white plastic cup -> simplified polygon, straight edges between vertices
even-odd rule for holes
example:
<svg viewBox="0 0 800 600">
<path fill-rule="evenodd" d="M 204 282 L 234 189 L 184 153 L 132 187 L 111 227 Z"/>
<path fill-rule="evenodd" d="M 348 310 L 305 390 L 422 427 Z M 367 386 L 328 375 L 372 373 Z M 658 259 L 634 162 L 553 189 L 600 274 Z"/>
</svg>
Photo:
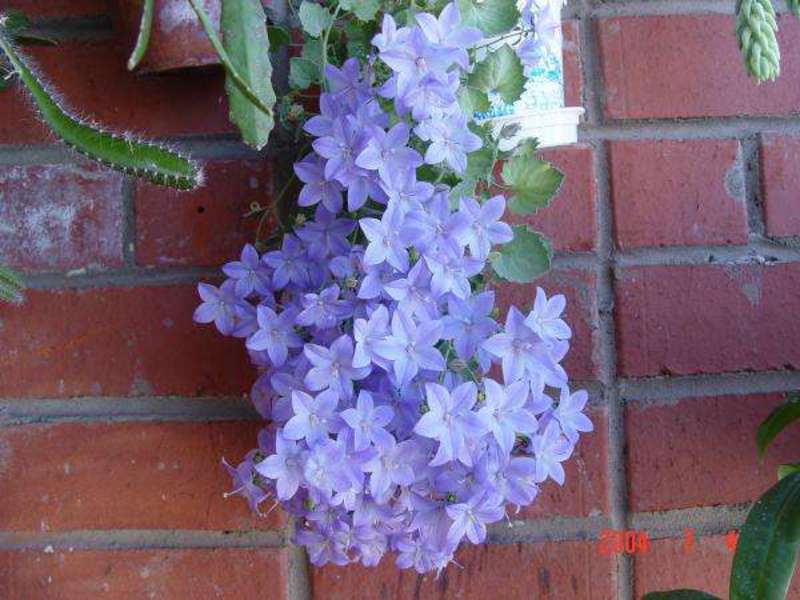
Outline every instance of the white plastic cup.
<svg viewBox="0 0 800 600">
<path fill-rule="evenodd" d="M 526 57 L 526 81 L 524 90 L 520 98 L 512 104 L 505 103 L 499 95 L 493 94 L 489 98 L 491 106 L 488 112 L 474 114 L 477 122 L 491 122 L 496 137 L 507 125 L 515 125 L 515 134 L 500 138 L 500 150 L 509 150 L 525 139 L 536 138 L 540 148 L 571 144 L 577 142 L 577 127 L 584 110 L 579 107 L 564 107 L 564 94 L 561 17 L 562 0 L 533 0 L 537 3 L 532 8 L 537 34 L 496 38 L 490 48 L 495 49 L 504 44 L 509 44 L 519 52 L 522 46 Z M 545 32 L 545 39 L 541 39 L 539 32 Z M 526 27 L 521 22 L 520 33 Z"/>
</svg>

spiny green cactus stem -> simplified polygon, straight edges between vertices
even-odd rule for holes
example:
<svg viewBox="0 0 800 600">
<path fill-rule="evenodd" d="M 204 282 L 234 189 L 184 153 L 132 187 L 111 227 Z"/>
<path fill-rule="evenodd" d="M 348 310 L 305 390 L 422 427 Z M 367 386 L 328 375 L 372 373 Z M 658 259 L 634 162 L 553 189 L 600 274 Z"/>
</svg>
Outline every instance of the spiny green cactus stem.
<svg viewBox="0 0 800 600">
<path fill-rule="evenodd" d="M 144 0 L 140 25 L 135 46 L 127 63 L 128 70 L 134 70 L 145 54 L 149 44 L 154 10 L 154 0 Z"/>
<path fill-rule="evenodd" d="M 22 280 L 15 272 L 8 268 L 0 264 L 0 301 L 13 304 L 21 304 L 24 298 L 22 292 L 24 288 L 24 284 Z"/>
<path fill-rule="evenodd" d="M 42 81 L 31 69 L 17 52 L 3 27 L 2 15 L 0 15 L 0 47 L 29 93 L 38 110 L 40 117 L 55 135 L 76 151 L 104 165 L 127 174 L 145 179 L 153 183 L 185 190 L 194 189 L 203 183 L 202 172 L 198 164 L 169 149 L 153 143 L 140 141 L 129 135 L 118 135 L 103 131 L 70 115 L 51 95 Z"/>
<path fill-rule="evenodd" d="M 800 18 L 800 0 L 787 0 L 787 4 L 789 9 L 795 17 Z"/>
<path fill-rule="evenodd" d="M 776 38 L 777 26 L 774 9 L 770 0 L 737 0 L 736 11 L 736 34 L 739 47 L 746 69 L 757 83 L 776 79 L 780 72 L 780 52 Z"/>
</svg>

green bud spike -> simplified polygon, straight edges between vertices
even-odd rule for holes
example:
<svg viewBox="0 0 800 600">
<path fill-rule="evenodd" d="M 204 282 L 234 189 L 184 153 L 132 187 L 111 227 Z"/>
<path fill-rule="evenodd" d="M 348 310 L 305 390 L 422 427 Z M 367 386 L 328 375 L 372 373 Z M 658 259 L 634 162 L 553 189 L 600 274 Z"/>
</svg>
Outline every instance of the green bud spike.
<svg viewBox="0 0 800 600">
<path fill-rule="evenodd" d="M 749 74 L 759 83 L 777 78 L 780 72 L 780 52 L 776 38 L 777 26 L 774 9 L 770 0 L 737 0 L 736 9 L 736 36 L 745 67 Z"/>
<path fill-rule="evenodd" d="M 69 114 L 48 91 L 46 86 L 16 51 L 4 26 L 4 16 L 0 14 L 0 49 L 10 62 L 13 69 L 29 92 L 43 122 L 52 130 L 55 135 L 76 151 L 111 168 L 158 184 L 186 190 L 195 188 L 202 184 L 202 172 L 197 164 L 162 146 L 137 140 L 130 136 L 123 136 L 106 132 Z"/>
</svg>

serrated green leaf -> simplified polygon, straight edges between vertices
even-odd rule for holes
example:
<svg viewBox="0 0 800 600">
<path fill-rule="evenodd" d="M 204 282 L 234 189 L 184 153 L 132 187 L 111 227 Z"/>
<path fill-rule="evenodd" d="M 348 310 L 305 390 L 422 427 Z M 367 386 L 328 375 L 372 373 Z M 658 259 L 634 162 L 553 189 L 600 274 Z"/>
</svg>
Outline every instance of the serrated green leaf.
<svg viewBox="0 0 800 600">
<path fill-rule="evenodd" d="M 260 0 L 239 0 L 235 2 L 222 2 L 221 25 L 225 49 L 239 72 L 262 102 L 268 106 L 274 106 L 276 98 L 271 79 L 272 69 L 269 53 L 270 43 L 263 9 Z M 251 102 L 231 78 L 226 78 L 226 91 L 228 96 L 230 120 L 237 126 L 245 143 L 259 151 L 266 145 L 274 125 L 273 114 L 266 114 Z"/>
<path fill-rule="evenodd" d="M 348 56 L 354 57 L 367 61 L 371 48 L 371 39 L 374 33 L 374 29 L 365 24 L 355 20 L 350 20 L 345 23 L 346 48 Z"/>
<path fill-rule="evenodd" d="M 478 150 L 467 154 L 467 166 L 463 176 L 465 179 L 474 180 L 485 178 L 490 174 L 494 163 L 494 153 L 492 147 L 484 146 Z"/>
<path fill-rule="evenodd" d="M 476 182 L 474 179 L 466 179 L 461 181 L 456 185 L 452 187 L 449 195 L 450 207 L 454 210 L 458 208 L 458 201 L 463 197 L 473 198 Z"/>
<path fill-rule="evenodd" d="M 730 600 L 773 600 L 785 598 L 788 587 L 795 567 L 800 536 L 800 473 L 793 473 L 783 478 L 763 495 L 753 506 L 740 532 L 733 561 L 729 592 Z"/>
<path fill-rule="evenodd" d="M 309 87 L 320 80 L 320 70 L 318 65 L 307 59 L 299 57 L 294 57 L 290 59 L 290 66 L 289 81 L 291 86 L 296 89 L 303 90 Z"/>
<path fill-rule="evenodd" d="M 492 265 L 496 274 L 506 280 L 518 283 L 529 283 L 549 270 L 552 251 L 548 242 L 538 233 L 531 230 L 525 225 L 512 226 L 514 234 L 513 240 L 503 245 L 499 253 L 494 253 L 491 257 Z"/>
<path fill-rule="evenodd" d="M 321 71 L 322 61 L 322 42 L 317 39 L 306 40 L 301 53 L 302 58 L 310 61 L 316 65 Z"/>
<path fill-rule="evenodd" d="M 463 85 L 459 93 L 459 103 L 463 112 L 468 115 L 472 115 L 477 112 L 485 112 L 489 110 L 490 106 L 489 98 L 486 92 Z"/>
<path fill-rule="evenodd" d="M 331 26 L 333 22 L 333 16 L 327 8 L 317 3 L 306 0 L 304 0 L 300 6 L 298 14 L 303 30 L 312 37 L 319 38 L 323 31 Z"/>
<path fill-rule="evenodd" d="M 497 93 L 505 102 L 510 104 L 518 100 L 524 89 L 525 79 L 523 67 L 514 50 L 509 45 L 505 44 L 498 49 L 488 54 L 484 60 L 477 64 L 473 72 L 468 79 L 468 87 L 490 94 Z"/>
<path fill-rule="evenodd" d="M 777 473 L 778 473 L 778 478 L 779 480 L 791 474 L 800 472 L 800 463 L 792 463 L 786 464 L 779 465 Z"/>
<path fill-rule="evenodd" d="M 351 12 L 360 20 L 365 22 L 373 20 L 375 16 L 380 8 L 380 4 L 379 0 L 339 0 L 339 5 L 343 9 Z"/>
<path fill-rule="evenodd" d="M 719 600 L 719 598 L 713 595 L 701 591 L 685 589 L 679 589 L 679 590 L 656 592 L 652 592 L 644 595 L 641 600 Z"/>
<path fill-rule="evenodd" d="M 0 301 L 13 304 L 21 304 L 24 298 L 22 292 L 24 288 L 24 284 L 20 276 L 7 267 L 0 265 Z"/>
<path fill-rule="evenodd" d="M 289 30 L 286 27 L 278 25 L 268 25 L 267 30 L 269 41 L 269 48 L 270 52 L 274 52 L 291 42 L 291 38 Z"/>
<path fill-rule="evenodd" d="M 756 434 L 756 440 L 759 457 L 763 457 L 764 453 L 769 445 L 782 430 L 795 421 L 800 420 L 800 393 L 795 392 L 787 395 L 785 402 L 774 409 L 770 414 L 760 425 Z"/>
<path fill-rule="evenodd" d="M 528 157 L 533 158 L 538 148 L 538 140 L 534 138 L 528 138 L 519 143 L 514 149 L 511 156 L 518 157 Z"/>
<path fill-rule="evenodd" d="M 515 0 L 458 0 L 457 3 L 463 24 L 477 27 L 490 36 L 496 36 L 507 32 L 516 26 L 520 17 Z"/>
<path fill-rule="evenodd" d="M 508 202 L 509 209 L 516 214 L 529 215 L 548 205 L 549 201 L 557 192 L 563 179 L 563 174 L 548 163 L 531 157 L 527 155 L 513 157 L 505 163 L 502 173 L 502 177 L 505 183 L 511 190 L 512 196 Z"/>
</svg>

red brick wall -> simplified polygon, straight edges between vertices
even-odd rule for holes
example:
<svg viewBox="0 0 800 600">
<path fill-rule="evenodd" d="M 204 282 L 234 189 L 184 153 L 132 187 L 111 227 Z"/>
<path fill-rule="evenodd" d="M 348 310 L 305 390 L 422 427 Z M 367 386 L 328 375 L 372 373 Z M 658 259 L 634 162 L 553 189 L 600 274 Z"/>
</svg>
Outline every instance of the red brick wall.
<svg viewBox="0 0 800 600">
<path fill-rule="evenodd" d="M 786 391 L 800 388 L 800 209 L 800 120 L 800 56 L 790 50 L 800 38 L 800 23 L 782 15 L 783 75 L 778 83 L 754 87 L 742 73 L 732 33 L 732 2 L 713 8 L 700 0 L 648 3 L 602 2 L 569 6 L 565 50 L 569 100 L 588 108 L 578 146 L 546 152 L 567 174 L 565 186 L 550 208 L 529 220 L 554 239 L 556 269 L 543 280 L 548 290 L 566 292 L 575 338 L 568 369 L 591 391 L 596 432 L 583 438 L 567 470 L 567 486 L 545 488 L 538 504 L 492 529 L 490 545 L 464 549 L 439 580 L 396 570 L 389 559 L 374 571 L 356 567 L 306 570 L 302 555 L 286 543 L 291 525 L 277 510 L 265 519 L 254 519 L 240 500 L 221 497 L 229 485 L 218 459 L 238 460 L 254 443 L 258 423 L 243 396 L 253 379 L 240 344 L 191 324 L 195 285 L 251 237 L 254 223 L 241 219 L 251 201 L 267 202 L 282 171 L 275 148 L 256 155 L 238 144 L 229 124 L 219 73 L 205 71 L 140 79 L 124 72 L 124 52 L 108 28 L 106 0 L 7 1 L 3 4 L 32 11 L 65 42 L 32 52 L 69 102 L 108 125 L 171 139 L 207 162 L 208 186 L 196 193 L 178 194 L 144 185 L 86 163 L 55 144 L 16 93 L 0 91 L 0 258 L 26 272 L 32 289 L 23 308 L 0 307 L 0 599 L 246 598 L 305 599 L 393 598 L 630 599 L 655 589 L 694 586 L 725 596 L 731 557 L 724 536 L 741 525 L 748 504 L 773 481 L 775 464 L 800 456 L 798 439 L 781 439 L 761 465 L 755 457 L 753 430 Z M 631 554 L 610 552 L 605 529 L 646 531 L 651 543 Z M 531 287 L 502 289 L 503 302 L 530 303 Z"/>
</svg>

